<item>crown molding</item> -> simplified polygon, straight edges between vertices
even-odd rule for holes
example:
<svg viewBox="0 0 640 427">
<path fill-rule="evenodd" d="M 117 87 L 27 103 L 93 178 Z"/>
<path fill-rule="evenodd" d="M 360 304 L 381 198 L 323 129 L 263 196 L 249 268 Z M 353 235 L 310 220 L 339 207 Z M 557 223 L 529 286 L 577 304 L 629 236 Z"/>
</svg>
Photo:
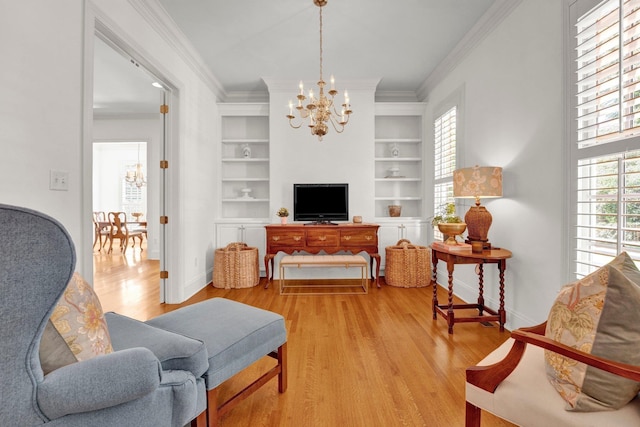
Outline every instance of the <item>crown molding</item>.
<svg viewBox="0 0 640 427">
<path fill-rule="evenodd" d="M 340 84 L 336 84 L 336 88 L 343 93 L 345 89 L 349 92 L 362 91 L 375 91 L 381 79 L 377 78 L 371 78 L 367 79 L 359 79 L 349 80 L 341 79 Z M 268 77 L 262 77 L 262 79 L 268 87 L 269 93 L 295 93 L 298 89 L 299 79 L 288 79 Z M 311 79 L 307 79 L 306 81 L 311 81 Z"/>
<path fill-rule="evenodd" d="M 266 102 L 252 102 L 230 103 L 217 103 L 219 111 L 221 116 L 269 116 L 269 104 Z"/>
<path fill-rule="evenodd" d="M 427 100 L 430 93 L 455 67 L 459 65 L 466 56 L 471 52 L 515 9 L 522 3 L 522 0 L 496 0 L 494 3 L 480 19 L 463 38 L 450 53 L 430 74 L 425 81 L 420 87 L 416 93 L 419 100 Z"/>
<path fill-rule="evenodd" d="M 418 100 L 417 96 L 415 91 L 376 91 L 375 97 L 377 102 L 417 102 Z"/>
<path fill-rule="evenodd" d="M 129 4 L 139 13 L 163 39 L 205 83 L 210 88 L 217 98 L 222 100 L 226 99 L 227 94 L 220 82 L 211 72 L 204 62 L 200 55 L 177 25 L 162 6 L 158 0 L 128 0 Z"/>
</svg>

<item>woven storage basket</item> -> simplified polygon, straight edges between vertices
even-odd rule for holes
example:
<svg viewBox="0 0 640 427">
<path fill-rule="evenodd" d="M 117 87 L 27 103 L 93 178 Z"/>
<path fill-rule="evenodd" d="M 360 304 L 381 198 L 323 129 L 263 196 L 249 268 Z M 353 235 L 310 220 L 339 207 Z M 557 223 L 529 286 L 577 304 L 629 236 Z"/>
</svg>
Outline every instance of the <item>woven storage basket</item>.
<svg viewBox="0 0 640 427">
<path fill-rule="evenodd" d="M 397 287 L 424 287 L 430 285 L 431 279 L 431 257 L 430 248 L 423 246 L 414 245 L 408 240 L 402 239 L 394 246 L 386 246 L 385 280 L 386 284 Z"/>
<path fill-rule="evenodd" d="M 259 282 L 258 248 L 248 247 L 246 243 L 238 242 L 234 242 L 221 249 L 216 249 L 214 258 L 213 287 L 226 289 L 235 288 L 246 288 L 256 286 Z"/>
</svg>

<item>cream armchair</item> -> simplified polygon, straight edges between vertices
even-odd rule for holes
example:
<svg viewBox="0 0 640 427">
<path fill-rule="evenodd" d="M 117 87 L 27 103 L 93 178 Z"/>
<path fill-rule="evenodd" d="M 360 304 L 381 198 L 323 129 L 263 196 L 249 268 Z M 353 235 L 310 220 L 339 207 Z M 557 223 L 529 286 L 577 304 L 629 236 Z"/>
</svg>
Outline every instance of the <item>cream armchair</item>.
<svg viewBox="0 0 640 427">
<path fill-rule="evenodd" d="M 636 398 L 620 409 L 613 411 L 587 412 L 572 412 L 565 410 L 565 402 L 547 379 L 545 372 L 544 349 L 549 350 L 586 364 L 635 381 L 640 382 L 640 367 L 622 364 L 579 351 L 545 337 L 546 322 L 535 327 L 515 330 L 511 333 L 511 338 L 476 365 L 466 370 L 466 427 L 480 427 L 482 409 L 515 424 L 529 427 L 572 426 L 586 427 L 623 426 L 640 426 L 640 398 Z"/>
</svg>

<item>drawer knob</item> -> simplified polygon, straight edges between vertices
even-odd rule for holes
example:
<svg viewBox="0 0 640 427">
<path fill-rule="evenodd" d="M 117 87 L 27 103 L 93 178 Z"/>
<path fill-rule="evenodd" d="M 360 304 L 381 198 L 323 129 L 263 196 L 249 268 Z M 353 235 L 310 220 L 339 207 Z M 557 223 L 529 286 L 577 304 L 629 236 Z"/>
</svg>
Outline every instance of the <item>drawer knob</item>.
<svg viewBox="0 0 640 427">
<path fill-rule="evenodd" d="M 279 241 L 280 237 L 278 236 L 273 236 L 272 239 L 274 241 Z"/>
<path fill-rule="evenodd" d="M 344 236 L 344 240 L 351 240 L 351 236 Z"/>
<path fill-rule="evenodd" d="M 319 236 L 319 240 L 321 241 L 325 241 L 326 240 L 326 236 Z"/>
<path fill-rule="evenodd" d="M 292 238 L 296 241 L 300 241 L 301 240 L 301 236 L 295 236 Z"/>
<path fill-rule="evenodd" d="M 369 241 L 373 239 L 373 236 L 371 235 L 367 235 L 365 236 L 366 240 L 367 240 Z"/>
</svg>

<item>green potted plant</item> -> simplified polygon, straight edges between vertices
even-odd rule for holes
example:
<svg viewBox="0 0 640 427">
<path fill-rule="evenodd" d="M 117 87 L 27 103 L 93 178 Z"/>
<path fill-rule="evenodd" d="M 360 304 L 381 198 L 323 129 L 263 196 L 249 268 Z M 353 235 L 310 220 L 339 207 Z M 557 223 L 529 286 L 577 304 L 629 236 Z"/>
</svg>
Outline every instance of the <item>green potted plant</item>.
<svg viewBox="0 0 640 427">
<path fill-rule="evenodd" d="M 432 225 L 437 226 L 441 233 L 446 237 L 449 236 L 444 243 L 454 245 L 459 244 L 454 237 L 463 233 L 466 229 L 466 225 L 455 212 L 455 203 L 450 202 L 440 206 L 436 215 L 432 219 Z"/>
<path fill-rule="evenodd" d="M 289 212 L 286 207 L 281 207 L 277 212 L 277 216 L 280 217 L 281 221 L 281 224 L 286 224 L 287 222 L 287 217 L 289 216 Z"/>
</svg>

